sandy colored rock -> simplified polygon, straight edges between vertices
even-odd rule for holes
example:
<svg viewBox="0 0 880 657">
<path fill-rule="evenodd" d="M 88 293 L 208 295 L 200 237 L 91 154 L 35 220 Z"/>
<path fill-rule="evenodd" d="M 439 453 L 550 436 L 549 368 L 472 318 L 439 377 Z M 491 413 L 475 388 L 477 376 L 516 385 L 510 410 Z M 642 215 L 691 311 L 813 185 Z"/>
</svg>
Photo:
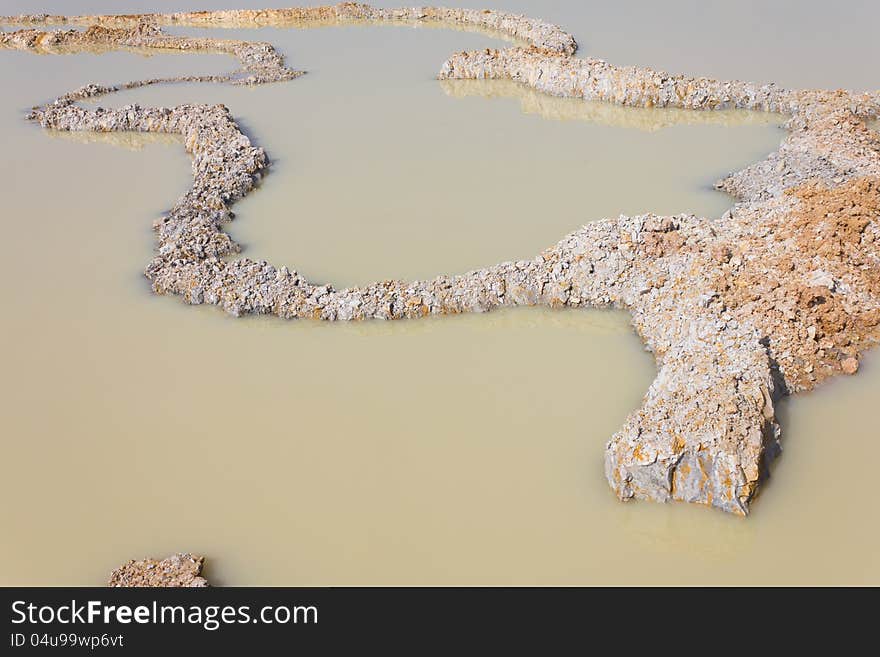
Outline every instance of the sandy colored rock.
<svg viewBox="0 0 880 657">
<path fill-rule="evenodd" d="M 841 368 L 844 373 L 850 375 L 854 375 L 858 371 L 859 367 L 859 362 L 857 358 L 853 357 L 849 357 L 844 359 L 841 363 Z"/>
<path fill-rule="evenodd" d="M 775 153 L 716 184 L 735 198 L 737 203 L 717 221 L 691 215 L 615 217 L 589 224 L 533 258 L 425 281 L 387 281 L 341 290 L 307 281 L 293 268 L 234 257 L 240 247 L 221 229 L 233 216 L 229 206 L 252 190 L 270 166 L 265 152 L 246 138 L 225 106 L 85 108 L 77 102 L 128 88 L 193 78 L 141 80 L 114 86 L 88 85 L 34 110 L 29 117 L 47 128 L 68 131 L 137 131 L 180 135 L 193 161 L 193 185 L 155 225 L 157 250 L 145 273 L 156 293 L 177 295 L 190 304 L 214 304 L 231 313 L 328 320 L 396 319 L 492 310 L 496 306 L 615 307 L 630 311 L 634 327 L 656 358 L 658 372 L 642 403 L 606 445 L 606 478 L 620 499 L 678 500 L 709 505 L 744 515 L 781 444 L 774 404 L 783 395 L 809 390 L 830 376 L 857 371 L 859 354 L 880 340 L 880 136 L 865 123 L 880 117 L 880 93 L 783 89 L 771 84 L 712 80 L 574 57 L 575 40 L 556 25 L 504 12 L 429 8 L 383 9 L 347 3 L 334 7 L 108 16 L 19 16 L 0 21 L 19 24 L 70 23 L 87 26 L 86 31 L 27 29 L 0 34 L 0 46 L 58 54 L 96 47 L 226 52 L 239 60 L 241 68 L 229 75 L 201 77 L 201 81 L 254 84 L 297 78 L 270 44 L 164 35 L 160 26 L 322 25 L 343 22 L 440 22 L 498 33 L 527 46 L 454 53 L 440 68 L 440 80 L 505 80 L 548 95 L 646 108 L 669 107 L 684 111 L 747 110 L 786 113 L 788 134 Z"/>
<path fill-rule="evenodd" d="M 178 553 L 160 561 L 152 559 L 132 560 L 116 569 L 111 574 L 107 586 L 114 587 L 203 587 L 208 586 L 207 580 L 200 576 L 204 561 L 203 557 L 185 553 Z"/>
</svg>

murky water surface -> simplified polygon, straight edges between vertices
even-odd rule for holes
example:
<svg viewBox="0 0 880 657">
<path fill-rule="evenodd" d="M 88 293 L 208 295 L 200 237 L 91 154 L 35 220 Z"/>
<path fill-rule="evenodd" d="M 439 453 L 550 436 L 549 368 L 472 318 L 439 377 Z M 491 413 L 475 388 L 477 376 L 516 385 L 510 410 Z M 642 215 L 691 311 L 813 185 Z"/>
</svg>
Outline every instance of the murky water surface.
<svg viewBox="0 0 880 657">
<path fill-rule="evenodd" d="M 0 51 L 0 177 L 4 206 L 0 225 L 7 247 L 0 262 L 3 447 L 0 463 L 1 584 L 96 584 L 127 558 L 189 550 L 210 556 L 209 577 L 217 584 L 573 583 L 880 583 L 880 536 L 870 451 L 878 439 L 880 362 L 874 353 L 858 375 L 783 404 L 786 452 L 747 521 L 699 508 L 617 503 L 602 477 L 602 444 L 638 404 L 655 371 L 623 313 L 530 309 L 408 322 L 340 325 L 229 318 L 214 308 L 193 308 L 151 295 L 141 272 L 152 252 L 151 221 L 190 185 L 189 160 L 176 138 L 51 134 L 23 121 L 26 108 L 86 82 L 229 70 L 236 64 L 226 57 L 129 54 L 48 56 Z M 274 161 L 273 171 L 259 190 L 237 205 L 230 231 L 250 256 L 288 264 L 313 279 L 339 285 L 458 272 L 506 259 L 529 257 L 585 222 L 618 213 L 688 211 L 717 217 L 730 202 L 710 187 L 719 176 L 766 155 L 782 138 L 778 118 L 736 112 L 717 116 L 631 110 L 547 98 L 499 83 L 440 84 L 432 78 L 449 52 L 494 44 L 479 34 L 402 27 L 220 31 L 223 36 L 272 41 L 308 76 L 294 82 L 251 89 L 190 84 L 147 89 L 101 100 L 103 104 L 224 102 Z M 603 23 L 579 3 L 511 3 L 506 6 L 560 22 L 574 31 L 587 52 L 618 61 L 669 66 L 679 59 L 678 44 L 634 37 L 628 58 L 600 48 L 625 28 L 616 8 L 601 8 Z M 182 2 L 1 2 L 0 13 L 185 8 Z M 697 73 L 762 78 L 735 50 L 711 48 L 676 68 Z M 788 52 L 763 70 L 785 83 L 838 87 Z M 688 15 L 693 34 L 720 29 L 717 13 Z M 839 85 L 877 87 L 869 70 L 848 71 Z M 764 23 L 780 26 L 785 16 L 771 9 Z M 863 29 L 849 14 L 839 32 Z M 654 28 L 684 29 L 669 17 Z M 213 6 L 261 6 L 240 0 Z"/>
</svg>

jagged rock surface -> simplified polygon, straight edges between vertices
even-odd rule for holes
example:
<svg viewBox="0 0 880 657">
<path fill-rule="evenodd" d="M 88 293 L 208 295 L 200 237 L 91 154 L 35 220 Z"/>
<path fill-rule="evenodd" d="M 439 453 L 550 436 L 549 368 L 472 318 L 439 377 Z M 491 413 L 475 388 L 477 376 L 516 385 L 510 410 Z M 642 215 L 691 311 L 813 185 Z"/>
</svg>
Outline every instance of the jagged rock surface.
<svg viewBox="0 0 880 657">
<path fill-rule="evenodd" d="M 205 557 L 184 553 L 179 553 L 162 560 L 147 559 L 130 561 L 116 569 L 111 574 L 107 584 L 111 587 L 208 587 L 207 579 L 200 577 Z"/>
</svg>

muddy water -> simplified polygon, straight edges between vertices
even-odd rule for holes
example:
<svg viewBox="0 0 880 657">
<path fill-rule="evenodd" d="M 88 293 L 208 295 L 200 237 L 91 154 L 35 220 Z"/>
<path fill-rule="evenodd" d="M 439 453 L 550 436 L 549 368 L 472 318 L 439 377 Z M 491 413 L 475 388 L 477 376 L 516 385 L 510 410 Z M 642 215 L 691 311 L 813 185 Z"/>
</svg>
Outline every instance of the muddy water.
<svg viewBox="0 0 880 657">
<path fill-rule="evenodd" d="M 119 106 L 128 103 L 167 105 L 184 100 L 226 104 L 242 117 L 247 132 L 273 156 L 272 180 L 237 205 L 238 220 L 228 230 L 254 256 L 294 267 L 309 279 L 341 285 L 362 284 L 388 278 L 427 278 L 442 272 L 462 272 L 503 260 L 529 258 L 587 221 L 618 214 L 691 212 L 717 217 L 730 202 L 711 185 L 731 169 L 761 158 L 781 140 L 780 117 L 744 112 L 726 112 L 719 115 L 665 110 L 654 112 L 538 95 L 514 84 L 465 81 L 439 83 L 434 77 L 446 56 L 457 49 L 479 47 L 488 41 L 479 35 L 433 29 L 347 27 L 303 30 L 229 30 L 222 35 L 245 39 L 267 39 L 282 46 L 293 64 L 310 72 L 294 84 L 245 89 L 200 85 L 153 87 L 119 94 L 101 103 Z M 354 61 L 346 48 L 361 53 Z"/>
<path fill-rule="evenodd" d="M 222 584 L 507 583 L 859 583 L 880 581 L 880 541 L 870 459 L 859 458 L 877 442 L 880 359 L 867 358 L 860 374 L 783 404 L 787 451 L 746 521 L 699 508 L 617 503 L 602 477 L 602 444 L 639 401 L 654 371 L 622 313 L 530 309 L 415 322 L 334 325 L 225 317 L 220 312 L 150 295 L 140 271 L 152 252 L 151 221 L 189 185 L 189 161 L 176 139 L 121 136 L 50 135 L 20 120 L 25 107 L 82 83 L 231 68 L 228 58 L 116 55 L 47 57 L 1 52 L 0 81 L 8 91 L 0 102 L 2 229 L 8 247 L 0 261 L 4 376 L 0 380 L 4 458 L 0 462 L 1 584 L 99 584 L 113 566 L 131 557 L 189 550 L 210 555 L 210 580 Z M 434 275 L 535 253 L 586 221 L 614 213 L 642 211 L 720 213 L 729 200 L 709 188 L 717 177 L 771 151 L 781 136 L 774 119 L 744 115 L 701 118 L 579 105 L 529 96 L 508 85 L 441 85 L 431 79 L 449 51 L 492 43 L 479 35 L 401 28 L 258 31 L 311 74 L 293 83 L 255 89 L 185 86 L 141 90 L 106 102 L 225 102 L 276 163 L 261 189 L 236 207 L 240 218 L 229 228 L 249 256 L 287 263 L 315 279 L 344 284 L 386 277 Z M 582 10 L 568 8 L 568 16 L 547 16 L 591 35 Z M 0 3 L 0 14 L 20 10 L 19 3 Z M 81 2 L 81 11 L 96 10 L 101 2 Z"/>
</svg>

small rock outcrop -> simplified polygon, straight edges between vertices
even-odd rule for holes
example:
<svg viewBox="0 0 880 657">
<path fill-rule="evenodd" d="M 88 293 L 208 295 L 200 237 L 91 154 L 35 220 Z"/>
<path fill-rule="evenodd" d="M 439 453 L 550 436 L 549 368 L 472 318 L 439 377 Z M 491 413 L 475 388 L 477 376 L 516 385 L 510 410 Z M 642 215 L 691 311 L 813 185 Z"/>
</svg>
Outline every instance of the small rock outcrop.
<svg viewBox="0 0 880 657">
<path fill-rule="evenodd" d="M 204 557 L 185 553 L 179 553 L 162 560 L 146 559 L 137 561 L 132 560 L 116 569 L 111 573 L 108 583 L 109 587 L 204 587 L 208 586 L 207 580 L 201 576 Z"/>
</svg>

